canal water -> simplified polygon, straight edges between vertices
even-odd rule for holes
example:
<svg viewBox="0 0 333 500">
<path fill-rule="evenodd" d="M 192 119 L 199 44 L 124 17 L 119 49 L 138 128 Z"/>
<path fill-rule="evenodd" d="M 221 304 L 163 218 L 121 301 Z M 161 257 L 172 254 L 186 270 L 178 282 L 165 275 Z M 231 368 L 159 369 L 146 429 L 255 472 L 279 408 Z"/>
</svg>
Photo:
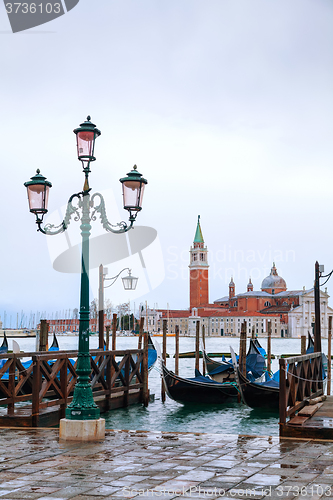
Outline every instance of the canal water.
<svg viewBox="0 0 333 500">
<path fill-rule="evenodd" d="M 213 433 L 278 436 L 278 414 L 267 410 L 254 410 L 242 404 L 236 403 L 221 405 L 198 405 L 184 406 L 172 400 L 167 396 L 164 404 L 161 400 L 161 376 L 156 366 L 149 374 L 149 390 L 154 399 L 147 408 L 137 405 L 112 411 L 102 416 L 106 421 L 106 428 L 119 429 L 142 430 L 174 432 L 206 432 Z M 239 339 L 227 337 L 206 338 L 206 352 L 230 352 L 230 345 L 238 354 L 239 348 Z M 277 355 L 286 354 L 299 354 L 301 349 L 301 339 L 276 339 L 272 338 L 272 353 Z M 195 361 L 192 357 L 179 360 L 179 375 L 185 377 L 193 377 Z M 78 336 L 58 336 L 60 350 L 77 349 L 78 343 Z M 117 349 L 132 349 L 137 348 L 137 337 L 117 337 Z M 167 360 L 167 368 L 174 370 L 175 337 L 167 337 L 167 351 L 170 356 Z M 16 338 L 22 351 L 28 352 L 35 351 L 35 338 Z M 195 338 L 183 337 L 180 340 L 180 352 L 195 351 Z M 90 349 L 98 348 L 98 338 L 95 334 L 90 339 Z M 271 362 L 273 371 L 278 370 L 278 359 Z M 323 338 L 322 343 L 323 352 L 327 352 L 327 340 Z M 260 342 L 263 348 L 267 349 L 267 340 L 260 338 Z M 162 344 L 162 337 L 154 337 L 154 341 Z M 11 339 L 9 339 L 9 347 L 11 350 Z M 200 360 L 200 370 L 202 367 L 202 360 Z M 50 336 L 49 341 L 53 342 Z"/>
</svg>

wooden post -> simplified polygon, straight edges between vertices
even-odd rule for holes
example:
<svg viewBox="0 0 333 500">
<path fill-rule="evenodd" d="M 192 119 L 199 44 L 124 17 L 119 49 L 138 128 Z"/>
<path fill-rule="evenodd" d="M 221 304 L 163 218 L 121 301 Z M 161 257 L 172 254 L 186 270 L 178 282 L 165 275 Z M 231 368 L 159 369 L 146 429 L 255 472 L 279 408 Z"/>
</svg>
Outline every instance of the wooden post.
<svg viewBox="0 0 333 500">
<path fill-rule="evenodd" d="M 246 375 L 246 349 L 247 329 L 247 323 L 248 322 L 244 321 L 241 326 L 240 342 L 239 357 L 239 368 L 241 372 L 245 375 Z"/>
<path fill-rule="evenodd" d="M 60 373 L 60 382 L 61 390 L 63 398 L 63 402 L 60 407 L 60 414 L 61 418 L 65 418 L 65 412 L 67 405 L 67 396 L 68 398 L 67 389 L 68 386 L 67 381 L 68 359 L 69 358 L 65 357 L 63 365 L 61 366 Z"/>
<path fill-rule="evenodd" d="M 12 403 L 8 403 L 7 411 L 8 415 L 12 415 L 14 412 L 14 408 L 15 388 L 15 381 L 16 361 L 16 354 L 13 353 L 13 355 L 9 369 L 8 389 L 10 393 L 10 397 L 12 398 Z"/>
<path fill-rule="evenodd" d="M 316 261 L 315 266 L 315 279 L 314 288 L 315 310 L 315 331 L 314 348 L 314 352 L 321 352 L 321 325 L 320 302 L 320 289 L 319 280 L 320 274 L 318 261 Z"/>
<path fill-rule="evenodd" d="M 205 325 L 202 325 L 202 341 L 204 351 L 206 349 L 205 340 Z M 203 353 L 202 355 L 202 371 L 204 377 L 205 375 L 205 363 Z"/>
<path fill-rule="evenodd" d="M 45 320 L 41 320 L 40 325 L 40 338 L 39 351 L 48 351 L 48 324 L 47 320 L 43 319 Z"/>
<path fill-rule="evenodd" d="M 140 320 L 139 331 L 138 348 L 139 349 L 141 349 L 142 345 L 143 332 L 144 326 L 144 317 L 141 317 Z"/>
<path fill-rule="evenodd" d="M 178 375 L 179 373 L 179 327 L 180 326 L 176 325 L 175 332 L 175 375 Z"/>
<path fill-rule="evenodd" d="M 125 379 L 125 383 L 126 385 L 124 389 L 124 393 L 123 406 L 126 407 L 128 406 L 129 386 L 130 366 L 130 357 L 131 355 L 127 353 L 126 356 L 124 371 L 125 371 L 124 377 Z"/>
<path fill-rule="evenodd" d="M 252 329 L 252 339 L 255 339 L 255 327 L 253 324 Z"/>
<path fill-rule="evenodd" d="M 116 349 L 116 339 L 117 321 L 117 314 L 113 314 L 112 327 L 112 351 L 115 351 Z"/>
<path fill-rule="evenodd" d="M 303 335 L 301 337 L 301 355 L 305 355 L 306 353 L 306 337 L 307 336 Z"/>
<path fill-rule="evenodd" d="M 99 289 L 98 314 L 98 318 L 99 340 L 99 349 L 105 350 L 104 349 L 104 280 L 103 271 L 103 267 L 102 263 L 99 267 Z"/>
<path fill-rule="evenodd" d="M 109 325 L 107 326 L 106 327 L 106 351 L 110 350 L 109 349 L 110 341 L 110 325 Z"/>
<path fill-rule="evenodd" d="M 142 396 L 144 406 L 147 407 L 149 403 L 148 377 L 148 328 L 144 333 L 144 346 L 143 361 L 142 365 L 143 385 L 143 398 Z M 144 319 L 142 316 L 140 323 L 140 332 L 141 330 L 141 325 L 143 329 Z"/>
<path fill-rule="evenodd" d="M 327 395 L 330 395 L 331 393 L 331 349 L 332 329 L 332 316 L 329 316 L 328 327 L 328 356 L 327 354 L 328 360 L 328 364 L 327 379 L 328 377 L 327 386 Z"/>
<path fill-rule="evenodd" d="M 111 390 L 111 380 L 112 376 L 111 363 L 111 355 L 109 354 L 104 354 L 107 356 L 106 373 L 106 382 L 109 393 L 105 395 L 105 411 L 109 411 L 110 410 Z M 110 326 L 106 327 L 107 337 L 107 341 L 108 339 L 108 331 L 110 330 Z M 108 351 L 108 344 L 106 350 Z"/>
<path fill-rule="evenodd" d="M 164 364 L 166 364 L 166 342 L 167 324 L 167 320 L 165 319 L 163 319 L 163 333 L 162 352 L 162 359 Z M 162 402 L 165 402 L 166 397 L 165 392 L 164 381 L 162 376 L 161 394 L 161 398 Z"/>
<path fill-rule="evenodd" d="M 267 347 L 267 369 L 269 375 L 271 371 L 271 343 L 272 327 L 272 323 L 270 320 L 268 323 L 268 328 Z"/>
<path fill-rule="evenodd" d="M 39 356 L 32 356 L 33 368 L 33 376 L 32 399 L 32 427 L 38 427 L 39 421 L 39 395 L 41 383 L 40 359 Z"/>
<path fill-rule="evenodd" d="M 200 322 L 198 319 L 196 322 L 196 327 L 195 346 L 195 369 L 198 370 L 199 370 L 199 361 L 200 357 L 199 352 L 200 332 Z"/>
<path fill-rule="evenodd" d="M 279 360 L 280 370 L 279 369 L 280 376 L 279 385 L 280 389 L 279 398 L 279 406 L 280 426 L 282 423 L 282 425 L 286 423 L 286 409 L 287 404 L 286 397 L 286 359 L 282 358 Z M 280 430 L 280 436 L 281 434 L 281 428 Z"/>
</svg>

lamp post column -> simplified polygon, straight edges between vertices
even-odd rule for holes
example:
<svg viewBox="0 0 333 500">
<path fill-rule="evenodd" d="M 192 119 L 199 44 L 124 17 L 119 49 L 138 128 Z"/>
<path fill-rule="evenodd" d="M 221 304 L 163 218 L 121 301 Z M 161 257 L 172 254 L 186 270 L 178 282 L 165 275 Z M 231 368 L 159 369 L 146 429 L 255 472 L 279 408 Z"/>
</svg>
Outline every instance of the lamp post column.
<svg viewBox="0 0 333 500">
<path fill-rule="evenodd" d="M 89 213 L 90 205 L 90 200 L 89 191 L 84 191 L 82 199 L 82 222 L 80 227 L 82 239 L 81 285 L 80 306 L 79 335 L 79 348 L 77 369 L 78 379 L 74 389 L 73 402 L 66 408 L 66 418 L 72 420 L 92 420 L 99 419 L 100 415 L 99 407 L 94 402 L 90 380 L 91 367 L 90 365 L 89 342 L 89 320 L 90 316 L 89 307 L 89 240 L 91 228 Z"/>
</svg>

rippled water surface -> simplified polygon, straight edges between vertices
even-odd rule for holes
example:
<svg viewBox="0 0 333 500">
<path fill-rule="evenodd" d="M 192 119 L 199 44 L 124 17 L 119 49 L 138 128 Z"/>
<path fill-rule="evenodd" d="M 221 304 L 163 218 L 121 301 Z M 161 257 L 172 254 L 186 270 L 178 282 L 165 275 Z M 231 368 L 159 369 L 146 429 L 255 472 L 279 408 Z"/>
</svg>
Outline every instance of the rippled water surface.
<svg viewBox="0 0 333 500">
<path fill-rule="evenodd" d="M 161 378 L 157 369 L 153 369 L 149 376 L 149 386 L 150 392 L 155 398 L 146 409 L 140 405 L 135 405 L 127 408 L 115 410 L 103 415 L 106 420 L 106 428 L 188 432 L 204 432 L 230 434 L 268 435 L 278 435 L 278 414 L 267 411 L 251 409 L 242 404 L 234 403 L 223 405 L 198 405 L 184 406 L 166 397 L 166 402 L 162 403 L 160 396 L 161 390 Z M 237 353 L 239 349 L 239 338 L 206 338 L 206 352 L 230 352 L 230 344 Z M 272 353 L 277 355 L 291 353 L 300 354 L 301 339 L 272 339 Z M 195 359 L 179 359 L 179 375 L 185 377 L 193 377 Z M 70 336 L 58 336 L 60 349 L 77 349 L 78 337 Z M 137 337 L 117 337 L 117 349 L 137 348 Z M 174 371 L 174 361 L 175 341 L 174 337 L 167 337 L 167 351 L 171 357 L 167 359 L 167 367 Z M 195 338 L 180 338 L 180 352 L 194 351 L 195 346 Z M 22 350 L 29 351 L 35 349 L 35 339 L 21 338 L 17 340 Z M 89 345 L 92 349 L 98 347 L 98 336 L 91 336 Z M 278 360 L 272 360 L 272 371 L 278 370 Z M 327 340 L 323 338 L 322 343 L 323 351 L 327 353 Z M 266 339 L 259 339 L 262 346 L 266 349 L 267 345 Z M 162 341 L 161 337 L 153 337 L 161 345 Z M 200 360 L 200 369 L 202 366 L 202 360 Z M 9 338 L 9 349 L 11 341 Z"/>
</svg>

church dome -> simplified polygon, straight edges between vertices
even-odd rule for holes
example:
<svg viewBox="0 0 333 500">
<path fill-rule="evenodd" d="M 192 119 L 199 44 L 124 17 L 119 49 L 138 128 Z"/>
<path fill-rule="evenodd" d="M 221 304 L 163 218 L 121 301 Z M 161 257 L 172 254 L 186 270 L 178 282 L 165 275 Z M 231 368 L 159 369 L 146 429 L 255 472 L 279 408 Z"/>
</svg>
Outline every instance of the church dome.
<svg viewBox="0 0 333 500">
<path fill-rule="evenodd" d="M 270 275 L 265 278 L 262 282 L 261 289 L 264 291 L 269 291 L 271 294 L 273 290 L 277 292 L 284 291 L 288 288 L 284 279 L 278 275 L 277 270 L 275 266 L 275 263 L 273 263 L 273 268 L 272 266 Z"/>
</svg>

